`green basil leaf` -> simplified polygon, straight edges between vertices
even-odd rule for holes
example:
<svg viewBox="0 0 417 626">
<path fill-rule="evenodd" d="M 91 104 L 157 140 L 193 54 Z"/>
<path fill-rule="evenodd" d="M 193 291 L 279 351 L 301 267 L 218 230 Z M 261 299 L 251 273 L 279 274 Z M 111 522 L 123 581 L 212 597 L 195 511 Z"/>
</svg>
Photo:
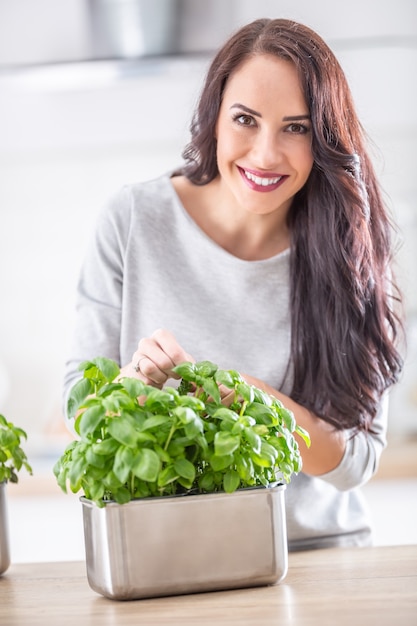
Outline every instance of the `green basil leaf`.
<svg viewBox="0 0 417 626">
<path fill-rule="evenodd" d="M 156 438 L 152 433 L 148 432 L 136 432 L 136 443 L 152 442 L 156 442 Z"/>
<path fill-rule="evenodd" d="M 113 493 L 113 497 L 115 501 L 119 504 L 124 504 L 128 503 L 131 499 L 131 495 L 129 490 L 125 487 L 121 487 Z"/>
<path fill-rule="evenodd" d="M 103 357 L 96 357 L 92 361 L 100 371 L 104 377 L 107 382 L 111 382 L 119 375 L 120 371 L 118 364 L 114 361 L 110 359 Z"/>
<path fill-rule="evenodd" d="M 103 479 L 103 483 L 108 490 L 113 493 L 122 486 L 121 482 L 118 478 L 114 473 L 112 469 Z"/>
<path fill-rule="evenodd" d="M 269 430 L 267 426 L 263 424 L 257 424 L 253 426 L 253 431 L 261 437 L 265 437 L 268 436 L 269 432 Z"/>
<path fill-rule="evenodd" d="M 121 385 L 124 387 L 131 398 L 136 398 L 144 394 L 148 388 L 143 381 L 139 380 L 135 378 L 123 378 L 121 381 Z"/>
<path fill-rule="evenodd" d="M 18 439 L 20 441 L 21 438 L 27 439 L 27 433 L 22 429 L 18 427 L 16 427 L 11 424 L 10 426 Z"/>
<path fill-rule="evenodd" d="M 267 454 L 273 457 L 274 461 L 274 463 L 278 456 L 278 453 L 274 446 L 270 445 L 267 441 L 262 441 L 261 446 L 261 455 Z"/>
<path fill-rule="evenodd" d="M 255 454 L 259 454 L 261 451 L 261 438 L 249 427 L 245 427 L 244 431 L 246 439 L 250 445 L 252 450 Z"/>
<path fill-rule="evenodd" d="M 233 389 L 235 384 L 235 380 L 231 372 L 224 370 L 222 370 L 218 369 L 215 375 L 215 379 L 218 384 L 221 384 L 230 389 Z"/>
<path fill-rule="evenodd" d="M 189 362 L 185 362 L 178 365 L 173 368 L 174 372 L 187 381 L 193 382 L 195 379 L 195 369 L 194 364 Z"/>
<path fill-rule="evenodd" d="M 240 437 L 237 435 L 233 435 L 230 433 L 225 431 L 217 432 L 214 438 L 214 448 L 216 456 L 223 456 L 231 454 L 239 448 L 240 442 Z"/>
<path fill-rule="evenodd" d="M 152 415 L 146 418 L 142 426 L 142 430 L 149 430 L 159 426 L 168 424 L 173 420 L 170 420 L 169 416 L 165 415 L 158 414 L 156 415 Z"/>
<path fill-rule="evenodd" d="M 79 433 L 82 438 L 86 438 L 90 434 L 94 432 L 97 429 L 101 422 L 104 422 L 105 418 L 105 413 L 101 405 L 93 405 L 84 411 L 80 417 L 79 426 Z"/>
<path fill-rule="evenodd" d="M 123 419 L 119 417 L 115 417 L 109 420 L 108 427 L 108 431 L 110 435 L 120 443 L 127 446 L 134 447 L 136 443 L 137 439 L 137 432 L 134 425 L 125 415 Z"/>
<path fill-rule="evenodd" d="M 236 387 L 236 390 L 239 396 L 240 396 L 246 401 L 249 403 L 253 402 L 254 398 L 254 391 L 252 386 L 245 382 L 241 382 L 243 383 L 239 383 Z"/>
<path fill-rule="evenodd" d="M 233 423 L 237 422 L 239 419 L 239 415 L 234 411 L 226 407 L 222 406 L 214 412 L 213 417 L 216 418 Z"/>
<path fill-rule="evenodd" d="M 191 483 L 195 480 L 195 467 L 191 462 L 184 458 L 179 458 L 174 461 L 173 466 L 178 475 L 184 478 Z"/>
<path fill-rule="evenodd" d="M 154 449 L 162 463 L 169 463 L 171 462 L 171 458 L 167 451 L 164 450 L 160 445 L 156 444 L 155 443 L 154 448 Z"/>
<path fill-rule="evenodd" d="M 206 361 L 201 361 L 194 364 L 194 369 L 197 375 L 204 377 L 212 377 L 216 372 L 218 368 L 216 364 L 215 364 L 210 361 L 204 360 Z"/>
<path fill-rule="evenodd" d="M 202 386 L 205 392 L 211 397 L 212 397 L 215 402 L 219 404 L 221 402 L 221 398 L 220 393 L 218 386 L 214 380 L 209 378 L 207 378 L 202 381 Z"/>
<path fill-rule="evenodd" d="M 224 476 L 223 483 L 224 491 L 227 493 L 231 493 L 235 491 L 239 488 L 240 482 L 240 476 L 236 470 L 232 469 L 227 471 Z"/>
<path fill-rule="evenodd" d="M 70 484 L 71 489 L 76 488 L 77 492 L 80 487 L 80 483 L 81 479 L 84 474 L 86 468 L 85 457 L 81 457 L 75 461 L 71 466 L 68 473 L 68 477 Z"/>
<path fill-rule="evenodd" d="M 265 455 L 260 455 L 253 453 L 251 453 L 251 460 L 252 458 L 254 464 L 260 467 L 265 468 L 269 468 L 274 466 L 274 457 L 263 454 Z"/>
<path fill-rule="evenodd" d="M 172 465 L 170 465 L 162 470 L 159 475 L 157 481 L 159 487 L 164 487 L 178 479 L 179 475 L 178 473 Z"/>
<path fill-rule="evenodd" d="M 98 501 L 102 499 L 104 495 L 105 491 L 105 488 L 103 484 L 96 481 L 93 481 L 92 483 L 88 485 L 88 498 L 94 501 Z M 87 489 L 86 492 L 87 494 Z"/>
<path fill-rule="evenodd" d="M 67 409 L 68 417 L 71 418 L 75 417 L 76 412 L 82 403 L 94 390 L 94 386 L 92 382 L 88 379 L 83 378 L 76 383 L 72 388 L 69 395 L 67 405 Z"/>
<path fill-rule="evenodd" d="M 215 486 L 214 476 L 213 472 L 209 471 L 208 471 L 200 477 L 198 482 L 199 488 L 202 492 L 211 492 L 214 490 Z"/>
<path fill-rule="evenodd" d="M 199 435 L 203 434 L 204 430 L 204 425 L 202 420 L 197 415 L 194 420 L 186 424 L 184 428 L 185 433 L 189 439 L 193 441 Z"/>
<path fill-rule="evenodd" d="M 204 411 L 205 407 L 204 403 L 201 399 L 194 396 L 184 395 L 179 397 L 178 401 L 180 406 L 188 407 L 196 411 Z"/>
<path fill-rule="evenodd" d="M 254 478 L 254 468 L 253 463 L 250 457 L 246 455 L 236 455 L 235 459 L 236 463 L 236 468 L 241 480 L 247 483 L 251 483 Z"/>
<path fill-rule="evenodd" d="M 253 402 L 246 407 L 245 414 L 249 415 L 255 419 L 257 423 L 261 423 L 267 425 L 273 425 L 277 423 L 277 417 L 275 412 L 273 408 L 265 405 L 258 402 Z"/>
<path fill-rule="evenodd" d="M 244 432 L 244 425 L 240 422 L 235 422 L 232 427 L 230 432 L 235 435 L 239 435 Z"/>
<path fill-rule="evenodd" d="M 220 472 L 225 469 L 231 466 L 234 462 L 234 458 L 232 454 L 221 456 L 214 454 L 209 458 L 209 462 L 212 468 L 216 472 Z"/>
<path fill-rule="evenodd" d="M 131 448 L 127 447 L 120 447 L 116 453 L 113 466 L 113 472 L 122 484 L 126 482 L 132 467 L 134 460 L 134 454 Z"/>
<path fill-rule="evenodd" d="M 153 482 L 157 480 L 160 471 L 161 463 L 158 455 L 155 451 L 148 448 L 144 448 L 138 452 L 132 465 L 132 473 L 139 478 L 148 482 Z"/>
<path fill-rule="evenodd" d="M 182 424 L 186 424 L 195 420 L 198 414 L 192 408 L 185 406 L 179 406 L 172 410 L 173 415 L 177 417 L 181 422 Z"/>
<path fill-rule="evenodd" d="M 161 413 L 169 410 L 170 407 L 174 405 L 175 397 L 172 392 L 152 388 L 149 392 L 145 400 L 144 405 L 145 409 L 148 409 L 153 412 L 157 412 Z"/>
<path fill-rule="evenodd" d="M 101 441 L 99 441 L 92 446 L 92 450 L 94 454 L 99 455 L 108 456 L 112 456 L 116 451 L 119 447 L 119 442 L 112 438 L 108 438 Z"/>
<path fill-rule="evenodd" d="M 0 430 L 0 445 L 3 449 L 7 449 L 11 448 L 15 445 L 16 445 L 18 440 L 12 430 Z"/>
<path fill-rule="evenodd" d="M 106 462 L 106 458 L 101 454 L 96 454 L 93 449 L 93 447 L 91 447 L 87 449 L 85 457 L 88 464 L 98 468 L 102 468 L 104 467 Z"/>
<path fill-rule="evenodd" d="M 184 454 L 185 446 L 186 448 L 187 439 L 182 438 L 180 439 L 172 439 L 169 444 L 167 450 L 167 451 L 170 456 L 171 457 L 175 457 L 180 456 Z"/>
<path fill-rule="evenodd" d="M 261 446 L 261 450 L 259 454 L 253 453 L 250 456 L 254 463 L 259 466 L 268 468 L 270 467 L 274 467 L 278 456 L 277 450 L 272 446 L 265 442 L 262 442 Z"/>
<path fill-rule="evenodd" d="M 290 432 L 291 433 L 293 432 L 296 426 L 296 424 L 294 416 L 292 412 L 285 408 L 281 408 L 280 411 L 280 415 L 285 425 Z"/>
<path fill-rule="evenodd" d="M 276 399 L 265 391 L 255 387 L 254 390 L 254 401 L 262 405 L 264 405 L 268 407 L 271 407 Z"/>
<path fill-rule="evenodd" d="M 306 444 L 308 448 L 309 448 L 311 444 L 311 440 L 308 432 L 300 426 L 298 424 L 295 429 L 295 433 L 299 435 L 303 440 Z"/>
</svg>

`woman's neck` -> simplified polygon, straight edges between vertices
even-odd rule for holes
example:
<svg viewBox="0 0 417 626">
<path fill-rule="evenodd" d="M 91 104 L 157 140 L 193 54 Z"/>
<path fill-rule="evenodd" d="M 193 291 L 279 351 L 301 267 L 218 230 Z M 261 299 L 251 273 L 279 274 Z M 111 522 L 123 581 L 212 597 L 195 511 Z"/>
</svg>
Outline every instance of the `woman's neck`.
<svg viewBox="0 0 417 626">
<path fill-rule="evenodd" d="M 182 176 L 170 179 L 186 211 L 204 233 L 225 250 L 238 258 L 249 261 L 266 259 L 275 256 L 289 247 L 290 243 L 289 232 L 284 215 L 277 213 L 265 215 L 255 215 L 242 210 L 231 202 L 227 195 L 223 193 L 217 179 L 203 186 L 195 185 Z"/>
</svg>

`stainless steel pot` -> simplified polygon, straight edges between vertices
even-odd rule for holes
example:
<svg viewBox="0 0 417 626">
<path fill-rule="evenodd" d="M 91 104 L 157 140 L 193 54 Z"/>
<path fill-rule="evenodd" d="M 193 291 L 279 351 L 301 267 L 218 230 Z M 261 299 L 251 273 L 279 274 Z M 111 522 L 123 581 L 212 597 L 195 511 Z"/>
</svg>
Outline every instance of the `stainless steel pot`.
<svg viewBox="0 0 417 626">
<path fill-rule="evenodd" d="M 10 554 L 9 547 L 8 528 L 7 512 L 6 499 L 6 483 L 1 481 L 0 486 L 0 575 L 6 571 L 10 564 Z"/>
<path fill-rule="evenodd" d="M 284 496 L 285 484 L 270 488 L 243 489 L 231 494 L 221 493 L 140 499 L 121 505 L 111 502 L 101 509 L 82 496 L 87 573 L 89 583 L 92 589 L 109 598 L 123 600 L 215 590 L 275 584 L 286 576 L 288 556 Z"/>
</svg>

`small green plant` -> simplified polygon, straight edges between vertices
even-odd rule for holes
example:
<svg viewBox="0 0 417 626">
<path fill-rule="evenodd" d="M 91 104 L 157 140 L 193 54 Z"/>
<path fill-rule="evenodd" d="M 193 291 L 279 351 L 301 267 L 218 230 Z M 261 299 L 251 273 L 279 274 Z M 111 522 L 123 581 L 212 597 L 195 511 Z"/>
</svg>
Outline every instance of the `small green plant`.
<svg viewBox="0 0 417 626">
<path fill-rule="evenodd" d="M 292 474 L 300 471 L 302 463 L 294 432 L 310 444 L 308 433 L 296 425 L 293 414 L 276 398 L 247 383 L 237 371 L 220 369 L 212 362 L 184 363 L 174 368 L 181 378 L 178 390 L 167 386 L 161 390 L 147 385 L 135 378 L 119 378 L 119 367 L 114 361 L 100 357 L 80 364 L 85 376 L 73 386 L 68 403 L 69 417 L 74 417 L 78 439 L 70 443 L 54 467 L 54 474 L 61 489 L 66 493 L 68 484 L 74 494 L 82 489 L 86 497 L 102 507 L 110 499 L 122 504 L 137 498 L 185 493 L 232 492 L 241 487 L 265 486 L 282 481 L 289 482 Z M 228 407 L 222 404 L 219 385 L 231 390 L 233 397 Z"/>
<path fill-rule="evenodd" d="M 5 417 L 0 414 L 0 483 L 5 482 L 18 483 L 18 473 L 23 466 L 32 475 L 32 468 L 28 462 L 27 457 L 21 446 L 21 439 L 27 439 L 26 432 L 12 423 L 7 421 Z"/>
</svg>

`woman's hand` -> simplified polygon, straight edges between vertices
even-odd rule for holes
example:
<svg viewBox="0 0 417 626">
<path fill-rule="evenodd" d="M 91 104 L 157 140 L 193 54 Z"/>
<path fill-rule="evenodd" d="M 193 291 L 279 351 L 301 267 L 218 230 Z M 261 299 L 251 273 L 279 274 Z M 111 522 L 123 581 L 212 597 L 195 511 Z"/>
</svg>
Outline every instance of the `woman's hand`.
<svg viewBox="0 0 417 626">
<path fill-rule="evenodd" d="M 156 387 L 161 388 L 169 378 L 179 379 L 181 377 L 173 371 L 174 367 L 186 361 L 191 362 L 195 361 L 178 343 L 174 336 L 168 330 L 162 329 L 158 329 L 149 337 L 140 339 L 137 349 L 132 356 L 132 361 L 121 369 L 120 376 L 136 377 L 148 384 Z"/>
</svg>

